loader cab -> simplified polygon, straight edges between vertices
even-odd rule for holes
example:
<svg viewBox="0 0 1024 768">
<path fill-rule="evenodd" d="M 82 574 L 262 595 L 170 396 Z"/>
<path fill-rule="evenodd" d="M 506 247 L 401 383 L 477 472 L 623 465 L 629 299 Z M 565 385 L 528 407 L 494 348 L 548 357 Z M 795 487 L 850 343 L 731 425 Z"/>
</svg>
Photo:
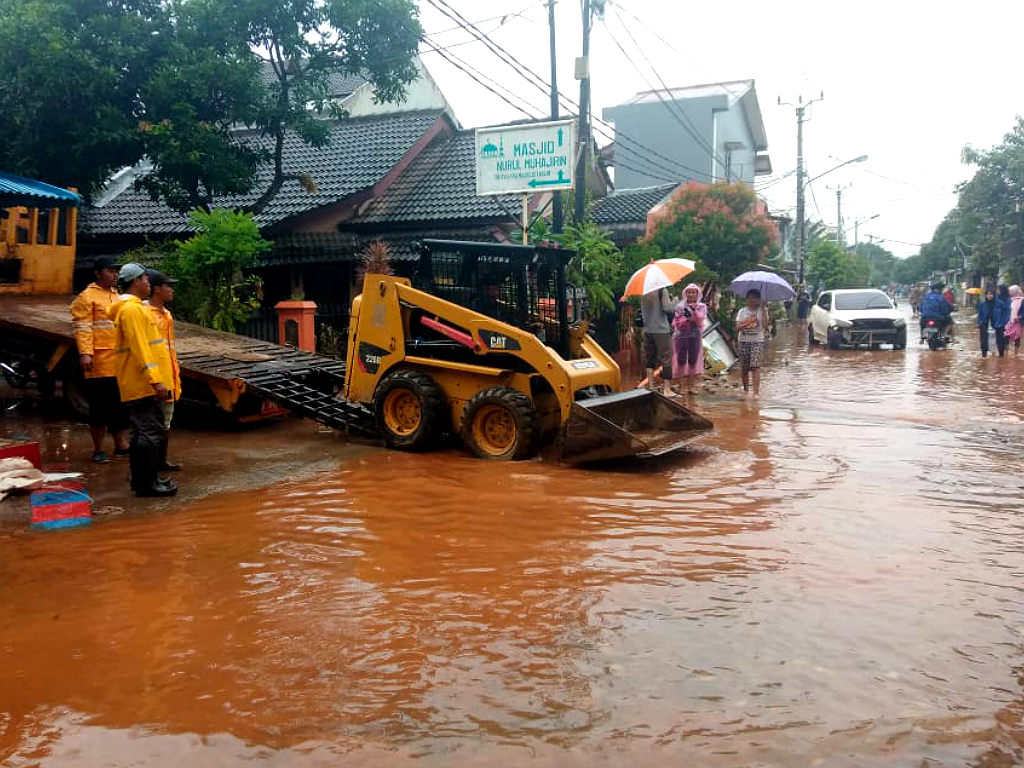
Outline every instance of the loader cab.
<svg viewBox="0 0 1024 768">
<path fill-rule="evenodd" d="M 0 172 L 0 294 L 64 294 L 71 293 L 75 258 L 78 196 L 75 192 L 26 178 Z"/>
<path fill-rule="evenodd" d="M 503 244 L 441 240 L 424 240 L 418 243 L 419 258 L 413 279 L 413 286 L 448 301 L 532 333 L 567 360 L 570 356 L 570 317 L 566 278 L 566 266 L 575 255 L 573 251 L 553 246 L 520 246 Z"/>
</svg>

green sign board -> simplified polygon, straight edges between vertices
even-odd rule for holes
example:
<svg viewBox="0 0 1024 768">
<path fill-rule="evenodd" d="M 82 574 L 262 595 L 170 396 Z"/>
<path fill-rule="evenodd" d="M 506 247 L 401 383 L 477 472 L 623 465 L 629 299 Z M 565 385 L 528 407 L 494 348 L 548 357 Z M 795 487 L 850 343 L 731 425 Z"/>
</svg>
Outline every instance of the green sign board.
<svg viewBox="0 0 1024 768">
<path fill-rule="evenodd" d="M 576 152 L 574 120 L 479 128 L 476 132 L 476 179 L 478 196 L 567 189 L 573 188 L 574 162 Z"/>
</svg>

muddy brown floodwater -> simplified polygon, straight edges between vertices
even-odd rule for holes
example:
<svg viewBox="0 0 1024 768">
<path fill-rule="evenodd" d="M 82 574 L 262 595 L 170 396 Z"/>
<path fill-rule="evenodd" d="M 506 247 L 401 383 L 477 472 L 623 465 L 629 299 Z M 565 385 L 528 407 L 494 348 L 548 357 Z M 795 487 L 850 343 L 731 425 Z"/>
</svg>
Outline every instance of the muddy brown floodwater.
<svg viewBox="0 0 1024 768">
<path fill-rule="evenodd" d="M 13 767 L 118 766 L 595 766 L 1005 766 L 1024 760 L 1024 640 L 1021 617 L 1024 564 L 1024 358 L 980 361 L 972 345 L 942 353 L 807 350 L 800 329 L 785 329 L 770 357 L 761 403 L 719 393 L 701 401 L 719 429 L 692 451 L 652 466 L 583 471 L 538 462 L 482 463 L 454 450 L 428 456 L 366 450 L 305 481 L 211 498 L 153 514 L 117 517 L 85 529 L 39 534 L 11 524 L 0 528 L 0 764 Z"/>
</svg>

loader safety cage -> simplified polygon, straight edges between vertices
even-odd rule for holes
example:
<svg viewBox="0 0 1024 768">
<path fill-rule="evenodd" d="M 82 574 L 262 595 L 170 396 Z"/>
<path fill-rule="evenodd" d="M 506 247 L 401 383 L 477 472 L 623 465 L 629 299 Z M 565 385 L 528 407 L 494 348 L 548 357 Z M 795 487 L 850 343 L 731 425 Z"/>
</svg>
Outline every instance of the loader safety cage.
<svg viewBox="0 0 1024 768">
<path fill-rule="evenodd" d="M 532 246 L 426 239 L 416 244 L 420 256 L 413 280 L 415 287 L 451 302 L 533 333 L 564 357 L 569 355 L 569 312 L 566 267 L 575 255 L 575 251 L 551 246 Z"/>
</svg>

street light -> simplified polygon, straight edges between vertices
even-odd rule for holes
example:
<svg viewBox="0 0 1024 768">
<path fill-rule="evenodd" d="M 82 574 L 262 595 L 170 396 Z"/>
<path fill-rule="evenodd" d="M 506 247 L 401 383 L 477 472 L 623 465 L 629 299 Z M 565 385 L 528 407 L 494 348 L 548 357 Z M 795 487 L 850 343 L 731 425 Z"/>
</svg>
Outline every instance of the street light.
<svg viewBox="0 0 1024 768">
<path fill-rule="evenodd" d="M 864 162 L 868 160 L 868 155 L 865 154 L 846 161 L 806 181 L 804 185 L 808 185 L 814 181 L 838 169 L 850 164 Z"/>
</svg>

